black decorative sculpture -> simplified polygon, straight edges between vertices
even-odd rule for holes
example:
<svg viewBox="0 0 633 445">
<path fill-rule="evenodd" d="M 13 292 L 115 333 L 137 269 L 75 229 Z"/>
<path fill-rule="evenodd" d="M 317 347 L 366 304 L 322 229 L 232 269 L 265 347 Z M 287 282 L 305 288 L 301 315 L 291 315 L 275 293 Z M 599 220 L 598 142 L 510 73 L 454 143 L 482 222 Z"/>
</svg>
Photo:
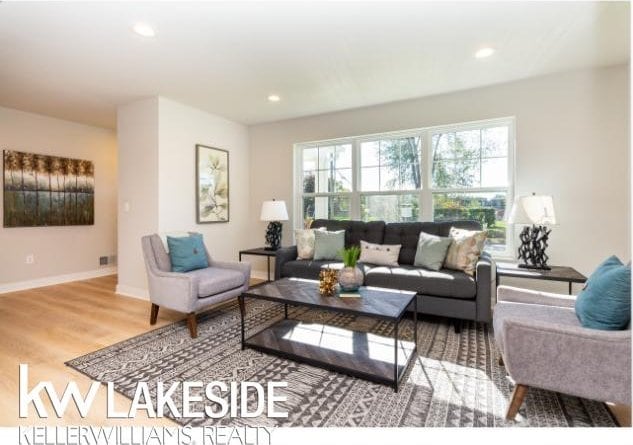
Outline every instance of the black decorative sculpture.
<svg viewBox="0 0 633 445">
<path fill-rule="evenodd" d="M 281 244 L 282 228 L 282 223 L 277 221 L 272 221 L 268 224 L 265 237 L 266 245 L 265 250 L 278 250 Z"/>
<path fill-rule="evenodd" d="M 509 224 L 516 224 L 525 225 L 519 236 L 521 244 L 518 250 L 518 258 L 524 262 L 517 267 L 532 269 L 550 270 L 551 268 L 546 264 L 549 258 L 545 251 L 548 246 L 548 241 L 551 230 L 546 227 L 557 224 L 554 209 L 554 205 L 552 196 L 546 195 L 537 195 L 533 193 L 530 195 L 518 196 L 514 198 L 513 205 L 509 216 L 507 220 Z"/>
<path fill-rule="evenodd" d="M 262 205 L 260 220 L 269 222 L 267 228 L 265 237 L 266 245 L 265 249 L 274 251 L 279 249 L 281 245 L 282 231 L 282 223 L 279 221 L 284 221 L 288 220 L 288 214 L 284 201 L 278 201 L 274 199 L 270 201 L 265 201 Z"/>
<path fill-rule="evenodd" d="M 518 248 L 518 258 L 523 260 L 523 264 L 517 265 L 522 268 L 548 270 L 552 269 L 546 264 L 549 258 L 545 251 L 548 246 L 548 239 L 552 229 L 548 229 L 544 226 L 538 226 L 534 225 L 524 227 L 519 236 L 522 245 Z"/>
</svg>

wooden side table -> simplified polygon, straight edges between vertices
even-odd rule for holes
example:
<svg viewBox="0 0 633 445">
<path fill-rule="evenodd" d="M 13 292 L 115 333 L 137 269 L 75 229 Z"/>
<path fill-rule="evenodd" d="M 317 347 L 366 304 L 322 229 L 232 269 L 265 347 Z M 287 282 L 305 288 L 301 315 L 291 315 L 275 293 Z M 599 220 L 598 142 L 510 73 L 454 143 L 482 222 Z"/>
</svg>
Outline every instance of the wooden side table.
<svg viewBox="0 0 633 445">
<path fill-rule="evenodd" d="M 540 280 L 566 282 L 568 283 L 569 295 L 572 295 L 572 287 L 573 283 L 585 283 L 588 278 L 573 268 L 564 266 L 550 266 L 552 270 L 546 270 L 519 268 L 518 264 L 510 263 L 497 263 L 496 278 L 497 286 L 501 277 L 508 277 Z"/>
<path fill-rule="evenodd" d="M 270 273 L 271 275 L 270 259 L 276 256 L 276 250 L 268 250 L 262 247 L 260 248 L 255 248 L 243 250 L 239 251 L 239 260 L 241 263 L 243 255 L 266 256 L 267 258 L 267 278 L 268 278 L 266 282 L 272 282 L 271 278 Z"/>
</svg>

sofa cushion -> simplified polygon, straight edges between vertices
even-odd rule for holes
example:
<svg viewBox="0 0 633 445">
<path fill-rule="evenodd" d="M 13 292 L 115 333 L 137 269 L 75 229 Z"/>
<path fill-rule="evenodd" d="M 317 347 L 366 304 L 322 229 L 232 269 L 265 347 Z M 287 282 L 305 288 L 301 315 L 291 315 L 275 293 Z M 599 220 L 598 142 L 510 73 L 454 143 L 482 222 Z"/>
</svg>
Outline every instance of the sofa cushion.
<svg viewBox="0 0 633 445">
<path fill-rule="evenodd" d="M 315 229 L 295 229 L 295 238 L 297 245 L 297 259 L 313 259 L 314 255 L 315 245 L 315 234 L 314 236 Z M 317 229 L 318 230 L 325 230 L 325 228 Z"/>
<path fill-rule="evenodd" d="M 399 245 L 388 245 L 369 243 L 361 240 L 359 262 L 377 265 L 390 266 L 394 267 L 398 265 L 398 259 L 401 246 Z"/>
<path fill-rule="evenodd" d="M 476 283 L 474 279 L 463 272 L 444 269 L 436 271 L 405 265 L 397 267 L 375 267 L 365 271 L 365 285 L 412 291 L 422 294 L 463 299 L 473 299 L 476 295 Z"/>
<path fill-rule="evenodd" d="M 474 277 L 477 263 L 483 251 L 484 245 L 487 235 L 487 231 L 468 230 L 452 227 L 449 232 L 452 242 L 448 249 L 444 263 L 444 267 L 455 270 L 461 270 Z"/>
<path fill-rule="evenodd" d="M 386 224 L 383 243 L 386 244 L 399 244 L 403 246 L 400 251 L 398 263 L 402 265 L 413 265 L 418 245 L 419 235 L 421 231 L 433 235 L 445 237 L 449 236 L 450 227 L 472 230 L 477 230 L 482 228 L 477 221 L 463 220 L 458 221 L 436 222 L 420 222 L 392 223 Z"/>
<path fill-rule="evenodd" d="M 457 220 L 453 221 L 449 220 L 447 221 L 441 221 L 433 223 L 438 226 L 439 236 L 446 237 L 450 236 L 450 232 L 451 228 L 455 228 L 467 230 L 482 230 L 482 226 L 479 222 L 472 220 Z"/>
<path fill-rule="evenodd" d="M 453 239 L 429 234 L 423 231 L 420 231 L 416 255 L 415 256 L 414 265 L 420 267 L 424 267 L 432 270 L 439 271 L 442 267 L 449 247 Z"/>
<path fill-rule="evenodd" d="M 341 230 L 338 231 L 314 230 L 315 240 L 315 245 L 313 257 L 314 261 L 323 260 L 335 260 L 342 261 L 342 251 L 344 248 L 345 231 Z"/>
<path fill-rule="evenodd" d="M 245 279 L 244 274 L 236 270 L 213 267 L 209 267 L 189 272 L 187 274 L 195 279 L 198 283 L 198 297 L 202 298 L 222 293 L 239 287 L 245 284 Z"/>
<path fill-rule="evenodd" d="M 338 220 L 316 219 L 311 223 L 311 228 L 316 228 L 325 227 L 328 231 L 345 230 L 345 247 L 347 248 L 353 245 L 359 246 L 361 240 L 373 243 L 382 244 L 384 235 L 385 225 L 385 221 L 375 221 L 369 222 L 345 220 Z"/>
<path fill-rule="evenodd" d="M 281 277 L 293 277 L 307 279 L 318 280 L 320 271 L 323 266 L 337 269 L 343 267 L 343 263 L 334 261 L 318 260 L 295 260 L 286 262 L 282 265 L 281 272 Z"/>
</svg>

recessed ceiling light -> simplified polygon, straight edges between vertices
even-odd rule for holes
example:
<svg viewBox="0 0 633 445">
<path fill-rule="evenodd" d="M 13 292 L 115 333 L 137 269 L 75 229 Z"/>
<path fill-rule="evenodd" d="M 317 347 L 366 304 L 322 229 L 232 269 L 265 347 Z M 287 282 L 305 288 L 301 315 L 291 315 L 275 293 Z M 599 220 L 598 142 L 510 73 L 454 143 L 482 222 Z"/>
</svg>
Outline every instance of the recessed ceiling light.
<svg viewBox="0 0 633 445">
<path fill-rule="evenodd" d="M 279 102 L 281 99 L 278 95 L 272 94 L 268 96 L 268 101 L 273 102 Z"/>
<path fill-rule="evenodd" d="M 496 50 L 490 47 L 485 47 L 480 49 L 474 54 L 475 58 L 482 59 L 480 58 L 485 58 L 491 56 L 495 51 Z"/>
<path fill-rule="evenodd" d="M 153 28 L 152 27 L 145 23 L 139 23 L 141 22 L 137 23 L 133 26 L 133 31 L 137 34 L 144 37 L 153 37 L 155 36 L 155 32 Z"/>
</svg>

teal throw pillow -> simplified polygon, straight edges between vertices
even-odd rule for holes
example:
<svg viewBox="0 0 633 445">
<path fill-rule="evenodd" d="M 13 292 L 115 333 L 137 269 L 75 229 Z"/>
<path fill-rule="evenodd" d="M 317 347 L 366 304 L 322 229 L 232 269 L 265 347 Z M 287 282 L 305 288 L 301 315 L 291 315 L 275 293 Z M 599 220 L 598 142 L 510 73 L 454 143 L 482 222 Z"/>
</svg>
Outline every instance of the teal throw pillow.
<svg viewBox="0 0 633 445">
<path fill-rule="evenodd" d="M 328 231 L 314 230 L 315 240 L 314 260 L 342 260 L 341 252 L 344 248 L 345 238 L 345 231 L 343 230 L 330 232 Z"/>
<path fill-rule="evenodd" d="M 624 265 L 616 256 L 611 256 L 600 265 L 590 276 L 584 288 L 578 295 L 575 306 L 576 314 L 583 327 L 604 330 L 620 330 L 626 328 L 630 321 L 631 301 L 631 265 Z"/>
<path fill-rule="evenodd" d="M 192 234 L 187 237 L 175 237 L 167 236 L 167 241 L 169 249 L 169 254 L 171 262 L 171 268 L 172 272 L 186 272 L 209 267 L 206 251 L 201 234 Z"/>
<path fill-rule="evenodd" d="M 420 232 L 414 263 L 415 266 L 428 268 L 428 269 L 437 271 L 441 269 L 447 254 L 448 249 L 452 242 L 452 238 L 436 236 L 424 232 Z"/>
</svg>

